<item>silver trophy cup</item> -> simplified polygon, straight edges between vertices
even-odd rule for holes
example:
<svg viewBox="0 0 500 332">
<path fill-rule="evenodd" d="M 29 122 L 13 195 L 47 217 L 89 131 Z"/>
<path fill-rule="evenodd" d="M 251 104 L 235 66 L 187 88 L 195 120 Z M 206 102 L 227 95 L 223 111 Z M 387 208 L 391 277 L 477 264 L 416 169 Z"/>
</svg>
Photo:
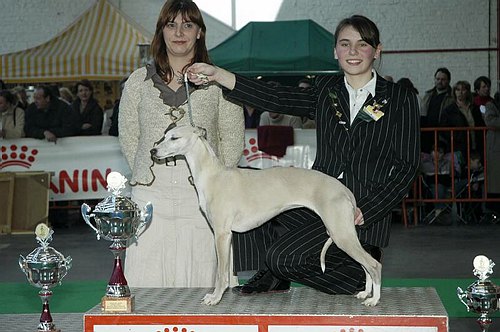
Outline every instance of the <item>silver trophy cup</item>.
<svg viewBox="0 0 500 332">
<path fill-rule="evenodd" d="M 122 261 L 122 257 L 127 247 L 127 244 L 131 239 L 136 240 L 143 230 L 148 226 L 152 219 L 153 207 L 151 203 L 147 203 L 141 211 L 136 203 L 121 194 L 121 190 L 125 188 L 126 178 L 117 172 L 112 172 L 107 176 L 108 190 L 111 194 L 97 204 L 92 213 L 90 206 L 84 203 L 81 207 L 81 213 L 86 223 L 96 232 L 98 241 L 101 237 L 112 242 L 109 248 L 112 252 L 114 256 L 114 266 L 112 274 L 106 289 L 106 293 L 101 304 L 104 311 L 113 312 L 132 312 L 133 304 L 129 287 L 123 271 Z M 91 219 L 95 220 L 95 226 L 92 224 Z"/>
<path fill-rule="evenodd" d="M 36 228 L 35 232 L 37 241 L 41 245 L 25 257 L 20 254 L 19 261 L 19 265 L 21 269 L 25 274 L 30 284 L 41 289 L 39 295 L 42 301 L 42 313 L 40 318 L 40 322 L 38 326 L 38 331 L 61 331 L 56 328 L 49 310 L 49 299 L 52 295 L 51 289 L 61 282 L 72 265 L 72 258 L 69 256 L 65 257 L 59 252 L 48 245 L 52 240 L 53 230 L 44 224 L 39 224 Z"/>
<path fill-rule="evenodd" d="M 474 269 L 473 271 L 478 280 L 468 286 L 464 292 L 460 287 L 457 287 L 457 294 L 460 300 L 466 307 L 468 311 L 480 314 L 480 316 L 477 321 L 483 332 L 487 331 L 492 322 L 491 318 L 487 315 L 499 310 L 500 288 L 487 278 L 493 273 L 494 262 L 483 255 L 475 256 L 473 263 Z"/>
</svg>

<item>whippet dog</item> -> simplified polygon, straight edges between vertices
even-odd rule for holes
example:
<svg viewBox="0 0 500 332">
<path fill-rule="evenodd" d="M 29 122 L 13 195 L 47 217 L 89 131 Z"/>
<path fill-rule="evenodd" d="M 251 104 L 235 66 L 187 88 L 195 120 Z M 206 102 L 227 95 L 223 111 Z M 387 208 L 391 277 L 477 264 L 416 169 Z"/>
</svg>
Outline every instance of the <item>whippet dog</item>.
<svg viewBox="0 0 500 332">
<path fill-rule="evenodd" d="M 366 288 L 356 295 L 367 306 L 375 306 L 380 299 L 381 281 L 381 264 L 376 260 L 361 246 L 355 229 L 354 218 L 356 203 L 352 192 L 338 180 L 321 172 L 304 168 L 282 167 L 259 170 L 249 170 L 225 167 L 217 157 L 205 138 L 205 129 L 188 126 L 180 126 L 169 129 L 151 152 L 152 158 L 163 159 L 183 155 L 187 161 L 197 193 L 200 207 L 213 229 L 218 263 L 215 287 L 214 291 L 205 295 L 202 301 L 208 305 L 214 305 L 220 302 L 224 292 L 229 287 L 232 232 L 246 232 L 263 224 L 282 212 L 293 208 L 304 207 L 310 209 L 320 216 L 330 237 L 326 242 L 320 255 L 321 266 L 324 272 L 326 251 L 333 241 L 341 249 L 362 265 L 366 274 Z"/>
</svg>

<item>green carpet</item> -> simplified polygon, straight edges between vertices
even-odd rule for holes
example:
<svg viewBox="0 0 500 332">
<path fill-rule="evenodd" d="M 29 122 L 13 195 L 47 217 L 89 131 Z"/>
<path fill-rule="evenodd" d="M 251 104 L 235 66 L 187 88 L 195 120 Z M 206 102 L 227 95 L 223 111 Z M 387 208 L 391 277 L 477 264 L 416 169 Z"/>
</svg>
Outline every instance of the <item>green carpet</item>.
<svg viewBox="0 0 500 332">
<path fill-rule="evenodd" d="M 64 282 L 63 284 L 53 288 L 53 295 L 50 300 L 50 309 L 52 313 L 71 313 L 86 312 L 100 302 L 101 298 L 104 294 L 107 285 L 107 281 Z M 383 280 L 383 287 L 434 287 L 441 299 L 448 313 L 449 317 L 477 317 L 477 314 L 472 313 L 468 313 L 465 307 L 459 300 L 456 294 L 457 287 L 461 287 L 464 291 L 475 279 L 391 279 L 387 278 Z M 2 300 L 0 302 L 0 314 L 41 313 L 41 301 L 38 295 L 38 289 L 30 285 L 27 283 L 0 283 L 0 292 Z M 500 284 L 500 279 L 492 279 L 493 283 Z M 500 317 L 500 313 L 496 312 L 491 317 Z M 297 283 L 292 286 L 300 286 Z"/>
</svg>

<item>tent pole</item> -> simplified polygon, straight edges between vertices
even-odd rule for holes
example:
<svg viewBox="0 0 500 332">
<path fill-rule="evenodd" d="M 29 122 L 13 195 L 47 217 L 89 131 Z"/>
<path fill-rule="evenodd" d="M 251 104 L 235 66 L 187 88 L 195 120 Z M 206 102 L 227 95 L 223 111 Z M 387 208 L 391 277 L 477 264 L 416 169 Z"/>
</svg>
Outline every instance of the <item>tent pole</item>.
<svg viewBox="0 0 500 332">
<path fill-rule="evenodd" d="M 232 27 L 235 31 L 236 29 L 236 0 L 231 0 L 231 17 Z"/>
</svg>

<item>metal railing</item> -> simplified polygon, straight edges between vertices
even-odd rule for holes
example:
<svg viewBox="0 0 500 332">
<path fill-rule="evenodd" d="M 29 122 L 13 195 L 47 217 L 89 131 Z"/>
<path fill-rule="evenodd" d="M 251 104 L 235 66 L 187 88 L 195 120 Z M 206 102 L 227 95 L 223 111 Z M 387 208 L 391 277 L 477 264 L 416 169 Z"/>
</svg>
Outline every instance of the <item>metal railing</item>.
<svg viewBox="0 0 500 332">
<path fill-rule="evenodd" d="M 407 196 L 402 201 L 402 214 L 404 226 L 409 226 L 409 218 L 413 219 L 413 225 L 417 225 L 431 204 L 447 204 L 447 206 L 460 205 L 464 203 L 479 203 L 500 202 L 500 197 L 488 197 L 488 161 L 486 140 L 487 132 L 495 129 L 488 127 L 435 127 L 433 128 L 421 128 L 422 135 L 429 133 L 433 135 L 433 152 L 435 157 L 443 145 L 442 137 L 449 137 L 448 153 L 450 166 L 449 173 L 449 184 L 446 197 L 440 197 L 439 189 L 440 181 L 439 162 L 434 162 L 434 171 L 432 175 L 427 175 L 420 171 Z M 482 177 L 477 177 L 471 169 L 471 154 L 473 150 L 471 146 L 471 137 L 473 133 L 476 141 L 481 148 L 480 154 L 482 165 Z M 456 150 L 456 139 L 459 132 L 464 139 L 463 131 L 465 134 L 465 151 Z M 479 183 L 481 187 L 481 197 L 476 197 L 473 184 Z M 459 170 L 454 166 L 458 164 L 463 168 Z M 468 222 L 459 215 L 457 216 L 464 222 Z"/>
</svg>

